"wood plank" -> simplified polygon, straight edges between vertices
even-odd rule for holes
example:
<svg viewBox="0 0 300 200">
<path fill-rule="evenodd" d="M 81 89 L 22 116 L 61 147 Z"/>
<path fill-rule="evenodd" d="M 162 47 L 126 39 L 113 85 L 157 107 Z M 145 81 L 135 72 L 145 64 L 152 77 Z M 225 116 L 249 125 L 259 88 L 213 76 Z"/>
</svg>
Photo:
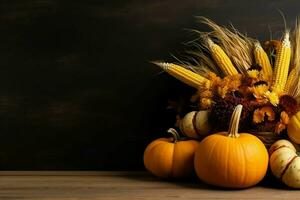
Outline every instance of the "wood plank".
<svg viewBox="0 0 300 200">
<path fill-rule="evenodd" d="M 41 171 L 35 172 L 31 171 L 25 172 L 15 172 L 10 171 L 6 172 L 0 172 L 0 200 L 13 199 L 30 200 L 81 200 L 85 199 L 94 200 L 116 200 L 155 199 L 210 199 L 296 199 L 300 196 L 300 191 L 292 190 L 282 187 L 268 187 L 264 185 L 260 185 L 255 187 L 243 190 L 227 190 L 211 187 L 204 184 L 199 181 L 195 180 L 191 182 L 169 182 L 160 180 L 145 172 L 81 172 L 75 171 L 71 172 L 55 171 Z"/>
<path fill-rule="evenodd" d="M 93 176 L 97 175 L 104 176 L 118 176 L 127 175 L 131 176 L 131 175 L 135 176 L 140 174 L 141 175 L 146 176 L 144 175 L 148 173 L 144 171 L 0 171 L 0 176 Z"/>
</svg>

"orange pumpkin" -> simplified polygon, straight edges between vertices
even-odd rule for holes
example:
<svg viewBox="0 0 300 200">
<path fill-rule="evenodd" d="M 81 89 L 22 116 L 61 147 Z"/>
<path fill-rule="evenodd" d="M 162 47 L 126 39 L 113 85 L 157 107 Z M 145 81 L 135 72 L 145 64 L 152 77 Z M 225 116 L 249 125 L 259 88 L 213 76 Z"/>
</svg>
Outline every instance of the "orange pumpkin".
<svg viewBox="0 0 300 200">
<path fill-rule="evenodd" d="M 268 153 L 263 143 L 255 136 L 247 133 L 238 133 L 238 125 L 242 109 L 242 105 L 237 105 L 231 118 L 229 130 L 228 132 L 221 132 L 208 136 L 200 142 L 195 154 L 195 170 L 199 178 L 206 183 L 218 186 L 232 188 L 244 188 L 252 186 L 262 180 L 266 173 L 268 165 Z"/>
<path fill-rule="evenodd" d="M 144 153 L 144 164 L 147 170 L 158 177 L 163 178 L 184 178 L 189 176 L 193 174 L 194 170 L 194 156 L 195 150 L 199 143 L 194 140 L 188 140 L 184 141 L 180 140 L 179 135 L 175 129 L 169 129 L 168 132 L 174 136 L 171 138 L 163 138 L 157 139 L 150 143 L 147 147 Z"/>
</svg>

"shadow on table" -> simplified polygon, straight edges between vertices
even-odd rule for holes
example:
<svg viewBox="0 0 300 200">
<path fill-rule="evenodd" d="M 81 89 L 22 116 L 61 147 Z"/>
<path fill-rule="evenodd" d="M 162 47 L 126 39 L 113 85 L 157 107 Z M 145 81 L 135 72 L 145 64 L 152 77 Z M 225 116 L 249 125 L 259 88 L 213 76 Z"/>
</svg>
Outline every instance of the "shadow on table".
<svg viewBox="0 0 300 200">
<path fill-rule="evenodd" d="M 228 189 L 209 185 L 202 182 L 198 179 L 196 175 L 188 179 L 178 180 L 172 180 L 168 179 L 168 180 L 158 178 L 146 171 L 141 171 L 141 172 L 129 174 L 128 173 L 120 174 L 120 176 L 127 179 L 145 182 L 156 182 L 160 183 L 162 182 L 171 184 L 186 188 L 212 190 L 220 190 L 224 191 L 241 190 L 239 189 Z M 293 189 L 286 186 L 277 179 L 270 173 L 268 172 L 266 176 L 257 186 L 264 188 L 283 190 L 293 190 Z"/>
</svg>

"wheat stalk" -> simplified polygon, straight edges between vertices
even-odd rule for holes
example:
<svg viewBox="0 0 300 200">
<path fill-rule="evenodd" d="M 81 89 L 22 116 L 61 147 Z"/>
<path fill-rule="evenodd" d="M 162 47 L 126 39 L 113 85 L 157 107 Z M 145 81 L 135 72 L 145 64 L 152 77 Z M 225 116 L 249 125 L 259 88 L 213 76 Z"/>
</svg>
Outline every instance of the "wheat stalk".
<svg viewBox="0 0 300 200">
<path fill-rule="evenodd" d="M 219 44 L 231 60 L 241 73 L 246 73 L 247 69 L 251 67 L 253 64 L 253 39 L 250 38 L 238 32 L 232 25 L 233 31 L 229 30 L 228 28 L 222 27 L 218 25 L 214 22 L 211 20 L 204 17 L 198 17 L 199 21 L 204 24 L 208 25 L 212 30 L 213 31 L 209 34 L 211 38 L 215 38 L 216 40 L 215 42 Z M 203 36 L 202 34 L 201 37 Z"/>
</svg>

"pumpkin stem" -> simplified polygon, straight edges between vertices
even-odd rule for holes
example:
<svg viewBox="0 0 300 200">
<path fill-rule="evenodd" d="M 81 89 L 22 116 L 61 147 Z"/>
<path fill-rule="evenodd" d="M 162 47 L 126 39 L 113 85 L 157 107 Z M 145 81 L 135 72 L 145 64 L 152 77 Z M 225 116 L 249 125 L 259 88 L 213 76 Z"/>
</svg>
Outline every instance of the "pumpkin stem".
<svg viewBox="0 0 300 200">
<path fill-rule="evenodd" d="M 172 134 L 174 140 L 174 144 L 175 143 L 180 140 L 180 137 L 178 132 L 173 128 L 169 128 L 167 132 L 171 134 Z"/>
<path fill-rule="evenodd" d="M 236 106 L 231 117 L 231 118 L 229 126 L 229 132 L 228 130 L 229 135 L 227 136 L 232 137 L 236 138 L 239 137 L 238 131 L 240 118 L 243 106 L 240 104 Z"/>
</svg>

